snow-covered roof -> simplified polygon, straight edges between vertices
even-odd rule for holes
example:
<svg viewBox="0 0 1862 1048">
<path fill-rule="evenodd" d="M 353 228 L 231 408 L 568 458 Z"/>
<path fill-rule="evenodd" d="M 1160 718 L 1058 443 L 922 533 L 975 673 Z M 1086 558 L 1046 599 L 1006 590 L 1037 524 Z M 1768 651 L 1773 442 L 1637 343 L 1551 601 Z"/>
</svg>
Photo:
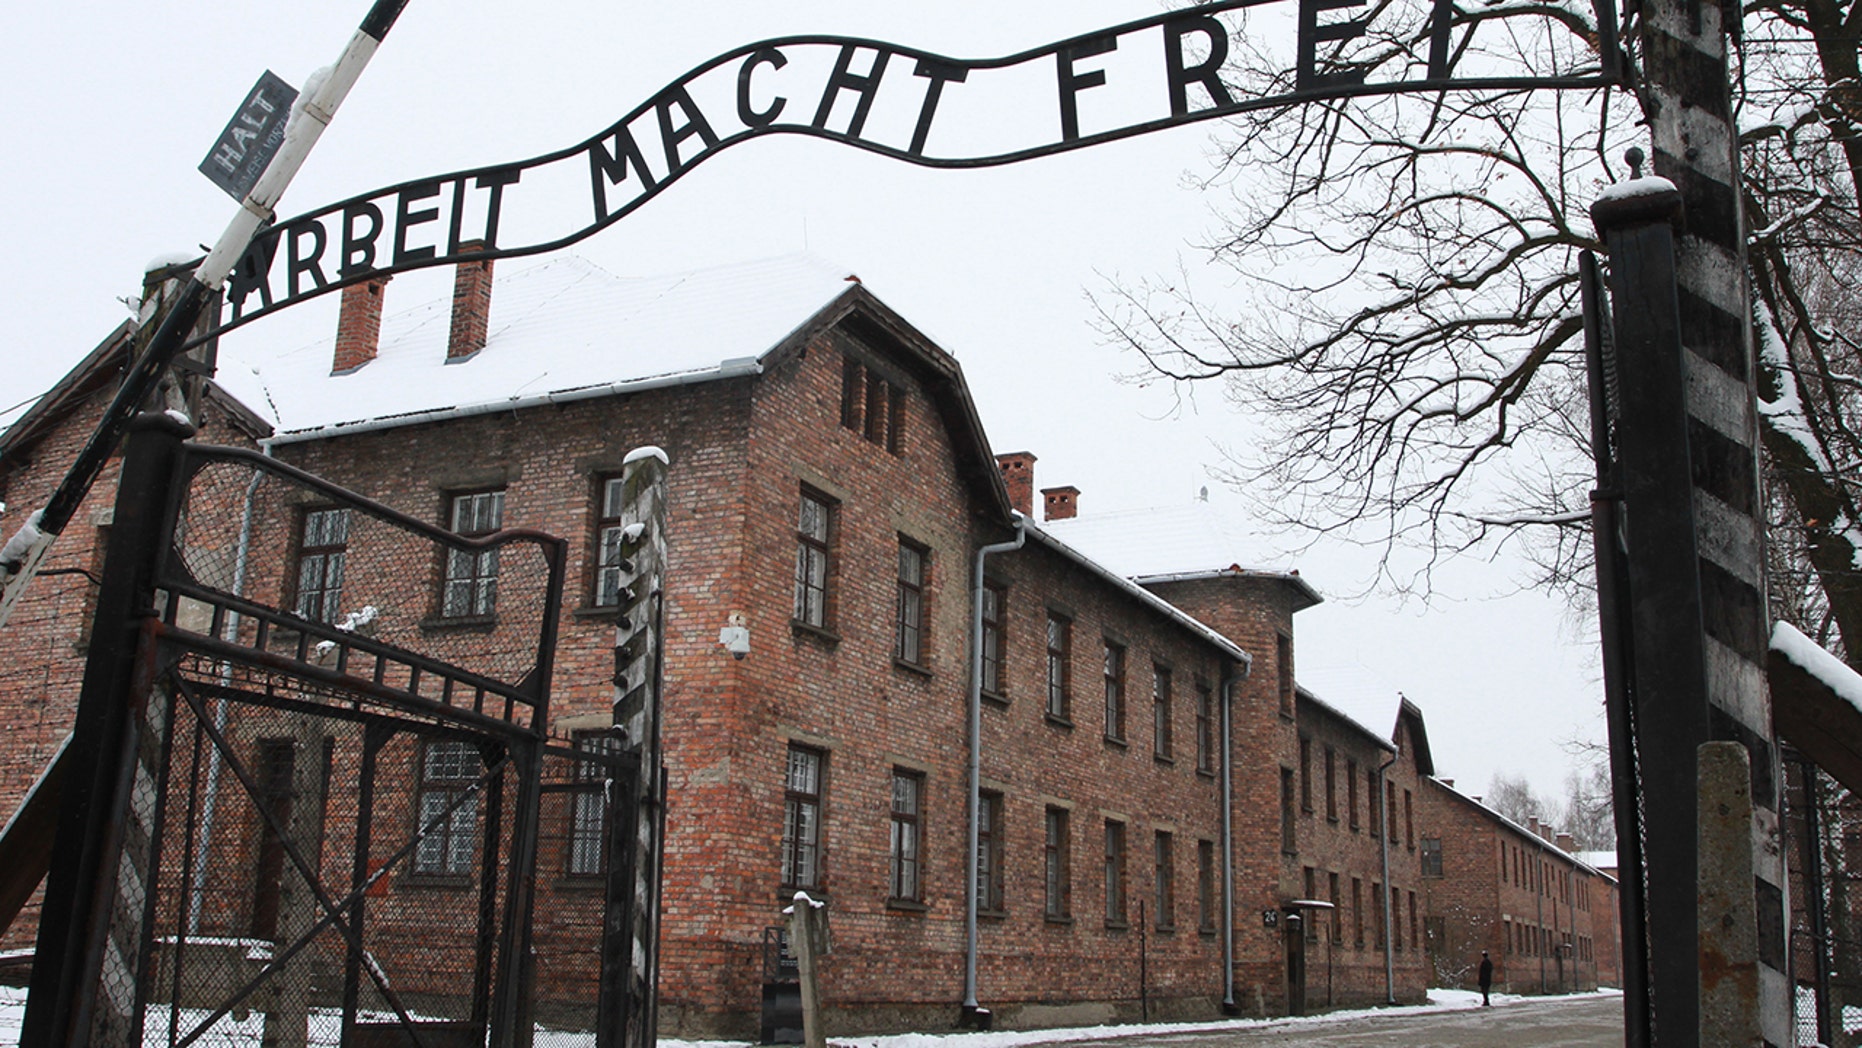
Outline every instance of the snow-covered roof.
<svg viewBox="0 0 1862 1048">
<path fill-rule="evenodd" d="M 1580 862 L 1599 870 L 1612 870 L 1617 868 L 1617 853 L 1613 850 L 1592 850 L 1590 851 L 1579 851 L 1572 853 Z"/>
<path fill-rule="evenodd" d="M 1042 522 L 1040 528 L 1090 556 L 1109 569 L 1127 577 L 1180 576 L 1213 573 L 1247 564 L 1262 573 L 1293 576 L 1290 565 L 1271 565 L 1250 550 L 1247 537 L 1210 503 L 1200 500 L 1181 505 L 1099 513 Z"/>
<path fill-rule="evenodd" d="M 1103 580 L 1122 590 L 1141 603 L 1148 605 L 1241 662 L 1251 664 L 1252 656 L 1233 641 L 1180 609 L 1133 582 L 1126 576 L 1054 534 L 1050 529 L 1051 522 L 1038 525 L 1025 519 L 1023 524 L 1029 536 L 1035 541 L 1099 575 Z"/>
<path fill-rule="evenodd" d="M 1788 623 L 1781 621 L 1774 624 L 1769 647 L 1829 689 L 1834 694 L 1862 712 L 1862 675 Z"/>
<path fill-rule="evenodd" d="M 389 287 L 376 359 L 348 374 L 330 375 L 335 334 L 296 348 L 282 350 L 253 337 L 224 340 L 217 382 L 276 425 L 280 442 L 435 418 L 756 372 L 759 361 L 849 289 L 848 271 L 811 256 L 789 256 L 659 277 L 621 278 L 573 255 L 496 269 L 485 348 L 470 357 L 450 364 L 445 359 L 452 303 L 449 295 L 396 310 Z"/>
</svg>

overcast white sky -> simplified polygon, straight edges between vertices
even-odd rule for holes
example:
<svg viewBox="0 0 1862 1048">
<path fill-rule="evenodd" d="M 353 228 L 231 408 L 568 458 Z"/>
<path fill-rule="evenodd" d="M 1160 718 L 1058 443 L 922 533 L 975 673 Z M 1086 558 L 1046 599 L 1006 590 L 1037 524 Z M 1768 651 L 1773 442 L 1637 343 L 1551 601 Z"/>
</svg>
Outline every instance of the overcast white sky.
<svg viewBox="0 0 1862 1048">
<path fill-rule="evenodd" d="M 922 170 L 825 141 L 773 136 L 714 155 L 630 218 L 574 249 L 620 275 L 648 275 L 807 249 L 844 266 L 962 361 L 994 449 L 1038 454 L 1037 486 L 1078 485 L 1083 513 L 1181 503 L 1207 485 L 1217 506 L 1244 515 L 1245 501 L 1208 479 L 1217 443 L 1245 443 L 1250 427 L 1210 388 L 1183 402 L 1168 389 L 1117 382 L 1139 362 L 1100 343 L 1085 296 L 1113 280 L 1199 270 L 1193 243 L 1213 225 L 1210 199 L 1184 185 L 1202 167 L 1212 125 L 1202 124 L 991 171 Z M 194 169 L 260 72 L 268 67 L 293 85 L 332 61 L 367 8 L 367 0 L 318 0 L 314 3 L 158 4 L 109 2 L 21 5 L 10 11 L 0 78 L 0 140 L 5 146 L 0 305 L 8 322 L 0 410 L 42 391 L 126 314 L 116 298 L 134 293 L 145 261 L 215 240 L 235 205 Z M 811 0 L 654 5 L 595 0 L 413 0 L 279 208 L 285 217 L 409 178 L 537 155 L 587 139 L 697 63 L 748 42 L 799 32 L 867 36 L 971 59 L 1001 55 L 1156 13 L 1156 0 L 1078 0 L 1062 6 L 955 0 L 910 5 Z M 1344 668 L 1416 700 L 1427 716 L 1438 771 L 1478 794 L 1497 770 L 1526 774 L 1542 792 L 1558 792 L 1570 761 L 1560 740 L 1602 737 L 1594 619 L 1515 588 L 1511 566 L 1467 564 L 1446 572 L 1433 607 L 1338 599 L 1364 590 L 1368 562 L 1359 551 L 1312 550 L 1293 563 L 1330 601 L 1297 620 L 1298 658 L 1303 669 Z M 245 337 L 307 341 L 331 329 L 332 299 L 253 324 Z M 446 274 L 404 274 L 389 288 L 389 310 L 439 294 Z M 1284 565 L 1286 540 L 1255 530 L 1258 562 Z"/>
</svg>

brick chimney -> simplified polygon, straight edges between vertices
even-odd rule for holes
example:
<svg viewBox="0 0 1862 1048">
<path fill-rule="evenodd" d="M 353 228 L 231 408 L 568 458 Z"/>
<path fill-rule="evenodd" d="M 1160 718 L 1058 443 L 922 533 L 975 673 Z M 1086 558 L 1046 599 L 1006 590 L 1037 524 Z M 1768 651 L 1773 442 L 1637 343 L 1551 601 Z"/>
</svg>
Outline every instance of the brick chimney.
<svg viewBox="0 0 1862 1048">
<path fill-rule="evenodd" d="M 1568 853 L 1576 852 L 1574 837 L 1570 833 L 1564 832 L 1560 832 L 1556 834 L 1556 845 L 1559 849 Z"/>
<path fill-rule="evenodd" d="M 1532 835 L 1537 836 L 1541 836 L 1540 822 L 1537 816 L 1529 816 L 1527 828 Z"/>
<path fill-rule="evenodd" d="M 343 288 L 341 298 L 331 374 L 338 375 L 352 372 L 376 358 L 378 351 L 384 289 L 391 277 L 382 276 Z"/>
<path fill-rule="evenodd" d="M 487 336 L 493 277 L 493 259 L 460 262 L 457 267 L 446 359 L 448 363 L 469 359 L 485 346 Z M 462 243 L 459 250 L 466 252 L 483 249 L 483 241 Z"/>
<path fill-rule="evenodd" d="M 1044 501 L 1044 521 L 1050 521 L 1071 519 L 1077 516 L 1079 489 L 1071 486 L 1042 489 Z"/>
<path fill-rule="evenodd" d="M 998 455 L 997 462 L 1005 483 L 1012 507 L 1026 517 L 1033 517 L 1033 478 L 1036 456 L 1027 452 L 1015 452 Z"/>
</svg>

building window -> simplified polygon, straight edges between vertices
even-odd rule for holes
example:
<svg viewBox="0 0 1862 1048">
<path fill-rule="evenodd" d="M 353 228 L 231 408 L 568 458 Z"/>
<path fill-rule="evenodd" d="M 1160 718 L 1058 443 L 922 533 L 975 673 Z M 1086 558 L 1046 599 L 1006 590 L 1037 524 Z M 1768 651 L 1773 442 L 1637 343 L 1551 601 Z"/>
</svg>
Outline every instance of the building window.
<svg viewBox="0 0 1862 1048">
<path fill-rule="evenodd" d="M 1422 926 L 1429 950 L 1433 953 L 1438 953 L 1442 950 L 1446 936 L 1446 922 L 1444 917 L 1436 916 L 1423 918 Z"/>
<path fill-rule="evenodd" d="M 1405 789 L 1403 793 L 1403 804 L 1406 846 L 1409 850 L 1415 850 L 1415 838 L 1413 820 L 1413 798 L 1412 791 Z"/>
<path fill-rule="evenodd" d="M 1351 907 L 1353 916 L 1354 934 L 1354 947 L 1361 950 L 1364 945 L 1364 914 L 1362 904 L 1362 881 L 1354 876 L 1351 881 Z"/>
<path fill-rule="evenodd" d="M 785 811 L 781 865 L 781 881 L 785 888 L 808 889 L 821 887 L 822 802 L 825 753 L 792 745 L 788 750 L 785 783 Z"/>
<path fill-rule="evenodd" d="M 856 432 L 861 431 L 864 400 L 864 368 L 852 358 L 842 358 L 842 385 L 840 415 L 840 422 L 843 427 Z"/>
<path fill-rule="evenodd" d="M 1276 634 L 1276 666 L 1278 674 L 1278 690 L 1282 714 L 1290 716 L 1294 714 L 1295 682 L 1293 666 L 1293 655 L 1291 638 L 1283 634 Z"/>
<path fill-rule="evenodd" d="M 1202 932 L 1213 932 L 1217 926 L 1217 901 L 1216 897 L 1217 875 L 1215 842 L 1207 840 L 1198 840 L 1198 929 Z"/>
<path fill-rule="evenodd" d="M 1328 876 L 1328 898 L 1332 906 L 1329 918 L 1331 943 L 1335 945 L 1342 944 L 1343 939 L 1342 932 L 1340 877 L 1338 873 L 1332 871 Z"/>
<path fill-rule="evenodd" d="M 475 617 L 492 615 L 495 611 L 499 558 L 498 549 L 475 551 L 449 549 L 442 610 L 444 617 Z M 476 537 L 492 533 L 501 528 L 505 494 L 501 489 L 454 495 L 451 500 L 451 530 L 460 535 Z"/>
<path fill-rule="evenodd" d="M 922 546 L 901 538 L 898 557 L 897 631 L 894 655 L 903 662 L 916 666 L 924 664 L 925 600 L 929 551 Z"/>
<path fill-rule="evenodd" d="M 1069 670 L 1072 620 L 1051 611 L 1047 618 L 1046 637 L 1046 686 L 1047 692 L 1046 715 L 1064 722 L 1070 721 L 1070 705 Z"/>
<path fill-rule="evenodd" d="M 1153 726 L 1154 758 L 1168 760 L 1173 757 L 1172 715 L 1171 705 L 1172 675 L 1169 668 L 1153 665 Z"/>
<path fill-rule="evenodd" d="M 1360 829 L 1358 805 L 1358 764 L 1352 760 L 1346 760 L 1347 803 L 1347 819 L 1350 831 L 1356 832 Z"/>
<path fill-rule="evenodd" d="M 1002 796 L 998 793 L 983 790 L 978 797 L 977 883 L 976 888 L 979 912 L 1000 913 L 1004 908 L 1004 833 Z"/>
<path fill-rule="evenodd" d="M 1215 771 L 1216 748 L 1215 741 L 1214 692 L 1209 686 L 1199 684 L 1196 689 L 1196 766 L 1198 771 L 1207 772 Z"/>
<path fill-rule="evenodd" d="M 1317 884 L 1317 872 L 1314 867 L 1308 866 L 1303 868 L 1302 877 L 1303 891 L 1302 898 L 1310 900 L 1316 898 Z M 1306 912 L 1301 915 L 1305 922 L 1304 934 L 1307 942 L 1316 942 L 1318 937 L 1318 928 L 1314 918 L 1310 912 Z"/>
<path fill-rule="evenodd" d="M 1389 888 L 1389 918 L 1390 932 L 1393 952 L 1401 952 L 1403 948 L 1402 909 L 1402 892 L 1392 884 Z"/>
<path fill-rule="evenodd" d="M 796 537 L 797 543 L 793 616 L 795 622 L 825 630 L 829 624 L 829 607 L 830 555 L 834 504 L 824 497 L 804 489 L 800 497 Z"/>
<path fill-rule="evenodd" d="M 982 591 L 982 668 L 981 687 L 985 693 L 999 696 L 1004 694 L 1002 668 L 1004 635 L 1003 620 L 1006 593 L 1003 586 L 986 582 Z"/>
<path fill-rule="evenodd" d="M 619 753 L 619 741 L 607 731 L 573 732 L 572 747 L 580 753 L 589 755 L 576 762 L 574 793 L 571 800 L 569 848 L 565 872 L 572 876 L 594 876 L 604 872 L 606 851 L 605 784 L 612 772 L 609 764 L 600 758 Z"/>
<path fill-rule="evenodd" d="M 1125 738 L 1125 660 L 1126 648 L 1107 639 L 1104 643 L 1103 670 L 1105 718 L 1105 738 L 1122 742 Z"/>
<path fill-rule="evenodd" d="M 622 553 L 623 538 L 625 529 L 621 519 L 624 506 L 622 478 L 612 477 L 601 480 L 599 513 L 596 526 L 597 550 L 593 603 L 601 607 L 614 607 L 620 605 L 623 576 L 628 567 Z"/>
<path fill-rule="evenodd" d="M 1069 814 L 1065 809 L 1050 807 L 1045 810 L 1044 867 L 1044 915 L 1050 919 L 1067 919 L 1070 915 L 1070 835 Z"/>
<path fill-rule="evenodd" d="M 891 870 L 890 895 L 894 901 L 922 902 L 921 880 L 923 831 L 922 812 L 923 775 L 895 769 L 892 778 L 891 826 L 890 841 Z"/>
<path fill-rule="evenodd" d="M 1440 838 L 1432 838 L 1424 837 L 1422 841 L 1420 856 L 1420 872 L 1423 877 L 1443 877 L 1443 861 Z"/>
<path fill-rule="evenodd" d="M 1370 915 L 1373 937 L 1373 949 L 1380 950 L 1384 948 L 1385 940 L 1383 914 L 1379 912 L 1374 912 Z M 1383 905 L 1383 886 L 1378 882 L 1373 881 L 1370 887 L 1370 904 L 1381 912 Z"/>
<path fill-rule="evenodd" d="M 1124 823 L 1107 819 L 1104 828 L 1104 872 L 1105 922 L 1110 927 L 1122 927 L 1127 925 L 1126 843 Z"/>
<path fill-rule="evenodd" d="M 296 613 L 305 619 L 326 623 L 334 623 L 340 614 L 340 600 L 344 577 L 350 517 L 350 510 L 343 508 L 308 510 L 303 516 L 297 574 Z"/>
<path fill-rule="evenodd" d="M 1338 821 L 1336 778 L 1336 755 L 1332 746 L 1328 745 L 1324 749 L 1324 767 L 1325 811 L 1327 820 L 1334 822 Z"/>
<path fill-rule="evenodd" d="M 1370 835 L 1374 838 L 1381 837 L 1382 820 L 1379 781 L 1379 773 L 1374 769 L 1367 769 L 1366 777 L 1369 824 Z"/>
<path fill-rule="evenodd" d="M 1300 797 L 1300 806 L 1303 811 L 1310 813 L 1314 810 L 1313 801 L 1311 749 L 1312 745 L 1310 737 L 1302 735 L 1299 739 Z"/>
<path fill-rule="evenodd" d="M 1408 899 L 1408 907 L 1410 938 L 1410 952 L 1415 952 L 1419 949 L 1418 930 L 1418 913 L 1417 898 L 1414 891 L 1409 891 L 1407 895 Z"/>
<path fill-rule="evenodd" d="M 477 798 L 475 788 L 483 765 L 479 753 L 471 744 L 462 741 L 429 740 L 421 748 L 417 807 L 421 834 L 414 861 L 414 873 L 441 876 L 466 876 L 472 872 L 476 841 Z"/>
<path fill-rule="evenodd" d="M 1388 817 L 1387 831 L 1393 848 L 1398 837 L 1396 818 L 1397 820 L 1396 785 L 1394 781 L 1385 783 L 1385 807 Z"/>
<path fill-rule="evenodd" d="M 1282 851 L 1288 854 L 1295 854 L 1297 847 L 1293 770 L 1289 768 L 1281 768 L 1281 827 Z"/>
<path fill-rule="evenodd" d="M 1155 831 L 1154 838 L 1154 919 L 1156 930 L 1163 931 L 1173 930 L 1175 926 L 1174 915 L 1174 838 L 1172 834 L 1164 831 Z"/>
</svg>

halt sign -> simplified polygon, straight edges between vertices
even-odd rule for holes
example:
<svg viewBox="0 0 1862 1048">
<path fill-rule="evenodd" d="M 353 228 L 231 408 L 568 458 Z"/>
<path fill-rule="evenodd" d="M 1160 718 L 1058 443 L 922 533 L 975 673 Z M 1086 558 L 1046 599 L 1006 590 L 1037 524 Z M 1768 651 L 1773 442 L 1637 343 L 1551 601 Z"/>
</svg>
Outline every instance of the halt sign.
<svg viewBox="0 0 1862 1048">
<path fill-rule="evenodd" d="M 282 145 L 289 115 L 298 93 L 286 82 L 267 69 L 249 93 L 243 105 L 230 120 L 207 157 L 199 164 L 199 170 L 237 201 L 244 200 Z"/>
</svg>

